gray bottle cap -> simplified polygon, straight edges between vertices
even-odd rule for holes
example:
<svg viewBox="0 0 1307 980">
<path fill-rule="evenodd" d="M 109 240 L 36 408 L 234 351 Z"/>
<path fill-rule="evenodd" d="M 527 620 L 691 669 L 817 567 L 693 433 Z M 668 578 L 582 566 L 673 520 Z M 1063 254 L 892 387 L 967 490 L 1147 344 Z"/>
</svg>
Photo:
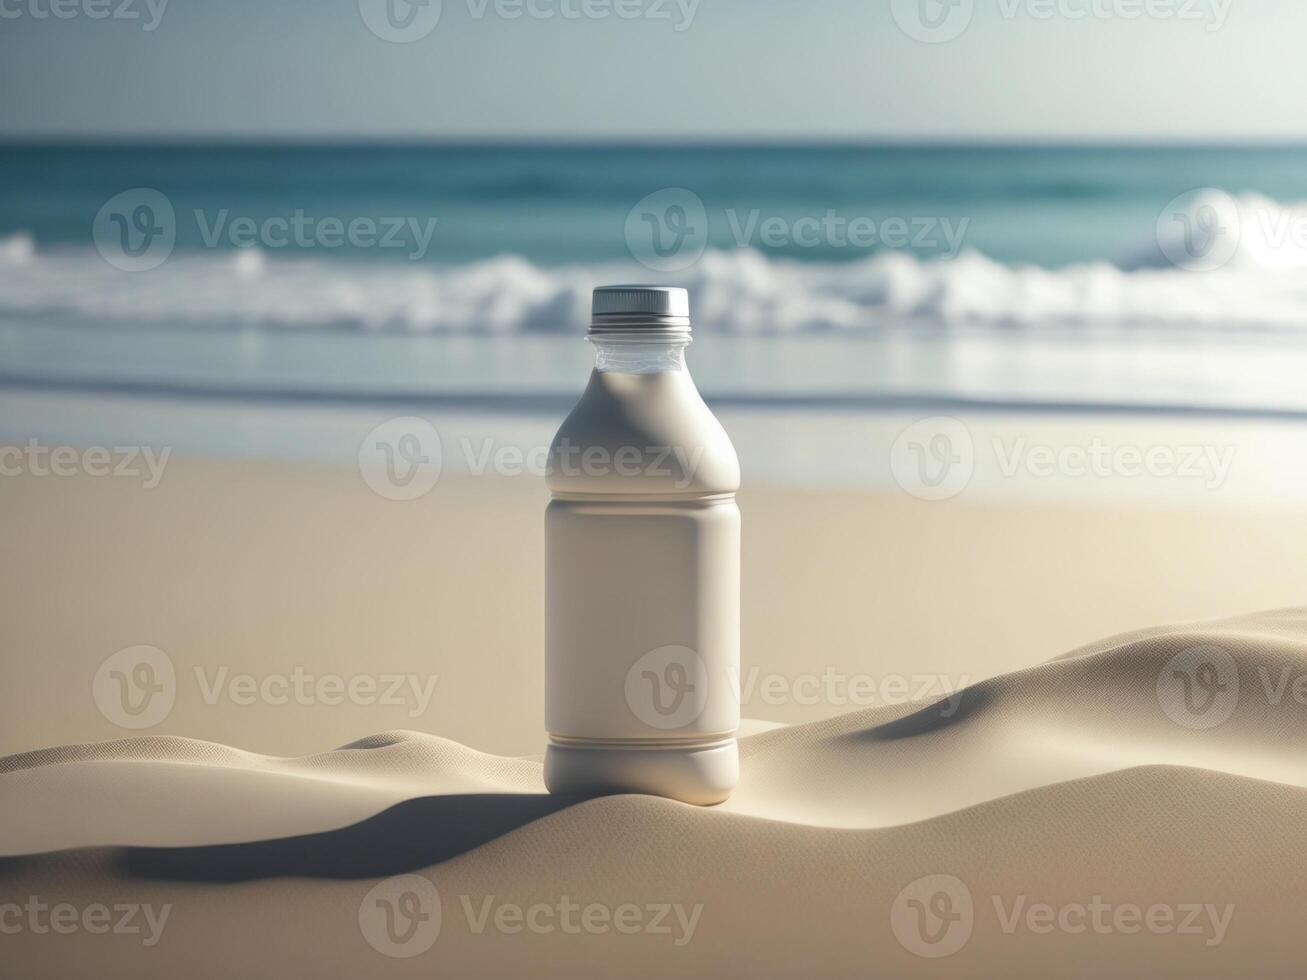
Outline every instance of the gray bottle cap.
<svg viewBox="0 0 1307 980">
<path fill-rule="evenodd" d="M 611 285 L 594 288 L 590 333 L 617 333 L 631 330 L 689 334 L 690 327 L 688 294 L 684 288 L 671 286 L 645 285 Z"/>
</svg>

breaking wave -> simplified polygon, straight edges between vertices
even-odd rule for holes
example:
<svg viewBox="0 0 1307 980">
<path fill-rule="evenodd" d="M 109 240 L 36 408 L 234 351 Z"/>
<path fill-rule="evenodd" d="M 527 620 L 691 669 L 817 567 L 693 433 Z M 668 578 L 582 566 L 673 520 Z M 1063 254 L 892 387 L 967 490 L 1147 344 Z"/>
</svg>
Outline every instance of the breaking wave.
<svg viewBox="0 0 1307 980">
<path fill-rule="evenodd" d="M 605 281 L 672 281 L 691 289 L 696 328 L 743 333 L 863 330 L 904 323 L 969 324 L 1038 328 L 1090 324 L 1302 329 L 1307 320 L 1307 205 L 1286 207 L 1261 196 L 1199 192 L 1115 259 L 1055 268 L 1000 263 L 972 250 L 949 260 L 888 251 L 851 262 L 818 263 L 772 258 L 752 249 L 707 251 L 684 272 L 660 277 L 633 262 L 545 268 L 511 255 L 445 267 L 414 263 L 273 256 L 256 249 L 176 252 L 149 272 L 123 272 L 108 263 L 93 248 L 42 248 L 25 232 L 0 239 L 0 316 L 54 317 L 167 325 L 256 326 L 447 332 L 565 331 L 585 324 L 591 287 Z M 1195 251 L 1194 236 L 1210 238 Z"/>
</svg>

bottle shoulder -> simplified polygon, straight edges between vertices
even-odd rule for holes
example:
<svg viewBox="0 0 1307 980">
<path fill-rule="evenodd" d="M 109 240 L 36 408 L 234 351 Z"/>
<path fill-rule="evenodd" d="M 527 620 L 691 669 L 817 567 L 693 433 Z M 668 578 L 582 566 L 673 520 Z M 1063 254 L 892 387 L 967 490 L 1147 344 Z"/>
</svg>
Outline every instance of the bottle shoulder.
<svg viewBox="0 0 1307 980">
<path fill-rule="evenodd" d="M 583 395 L 556 434 L 550 448 L 547 481 L 550 490 L 558 493 L 711 495 L 737 491 L 741 482 L 738 458 L 726 432 L 701 397 L 687 370 L 644 374 L 594 371 Z"/>
</svg>

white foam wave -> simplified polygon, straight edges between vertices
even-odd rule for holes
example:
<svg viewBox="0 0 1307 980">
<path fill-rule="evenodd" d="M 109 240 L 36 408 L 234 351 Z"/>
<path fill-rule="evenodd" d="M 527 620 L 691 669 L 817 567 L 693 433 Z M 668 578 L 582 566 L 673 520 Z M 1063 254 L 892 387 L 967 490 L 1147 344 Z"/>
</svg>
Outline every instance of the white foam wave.
<svg viewBox="0 0 1307 980">
<path fill-rule="evenodd" d="M 1307 267 L 1307 202 L 1285 206 L 1261 194 L 1247 193 L 1236 196 L 1209 186 L 1179 196 L 1160 214 L 1151 239 L 1126 254 L 1117 264 L 1126 269 L 1178 267 L 1192 271 L 1212 271 L 1221 267 L 1242 270 L 1300 270 Z"/>
<path fill-rule="evenodd" d="M 1238 198 L 1206 191 L 1183 203 L 1148 242 L 1115 264 L 1104 261 L 1051 269 L 1003 264 L 971 251 L 952 259 L 922 259 L 907 253 L 884 252 L 858 261 L 820 264 L 768 258 L 753 250 L 707 252 L 680 276 L 658 277 L 632 262 L 545 269 L 512 255 L 445 268 L 364 260 L 271 257 L 259 252 L 178 252 L 149 272 L 123 272 L 109 265 L 92 249 L 39 249 L 25 233 L 0 239 L 0 315 L 56 316 L 171 324 L 271 325 L 291 327 L 349 326 L 372 329 L 499 332 L 577 329 L 586 321 L 590 289 L 599 282 L 669 279 L 692 289 L 697 328 L 753 333 L 868 329 L 907 321 L 1040 327 L 1085 324 L 1306 328 L 1307 317 L 1307 206 L 1285 207 L 1253 194 Z M 1239 231 L 1191 268 L 1176 267 L 1176 251 L 1192 243 L 1172 236 L 1189 232 L 1185 214 L 1195 228 Z"/>
</svg>

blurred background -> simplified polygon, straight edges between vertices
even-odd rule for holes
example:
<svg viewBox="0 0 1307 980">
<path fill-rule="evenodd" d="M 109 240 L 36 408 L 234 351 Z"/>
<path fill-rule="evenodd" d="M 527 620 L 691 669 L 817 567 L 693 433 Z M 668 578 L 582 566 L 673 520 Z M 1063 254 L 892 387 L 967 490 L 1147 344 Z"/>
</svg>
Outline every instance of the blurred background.
<svg viewBox="0 0 1307 980">
<path fill-rule="evenodd" d="M 614 281 L 671 282 L 689 287 L 697 337 L 689 356 L 697 383 L 736 441 L 746 476 L 745 714 L 792 722 L 851 709 L 850 678 L 869 678 L 870 703 L 916 694 L 1036 663 L 1113 631 L 1298 602 L 1307 470 L 1307 146 L 1301 112 L 1307 10 L 1289 0 L 902 0 L 794 5 L 770 0 L 232 0 L 4 0 L 0 15 L 0 534 L 4 543 L 0 752 L 124 734 L 95 688 L 107 657 L 143 645 L 163 652 L 176 700 L 149 728 L 286 753 L 323 749 L 384 727 L 421 728 L 500 752 L 533 753 L 540 736 L 540 517 L 544 447 L 584 383 L 591 357 L 583 338 L 591 288 Z M 430 700 L 282 704 L 233 696 L 230 679 L 295 673 L 439 677 Z"/>
</svg>

